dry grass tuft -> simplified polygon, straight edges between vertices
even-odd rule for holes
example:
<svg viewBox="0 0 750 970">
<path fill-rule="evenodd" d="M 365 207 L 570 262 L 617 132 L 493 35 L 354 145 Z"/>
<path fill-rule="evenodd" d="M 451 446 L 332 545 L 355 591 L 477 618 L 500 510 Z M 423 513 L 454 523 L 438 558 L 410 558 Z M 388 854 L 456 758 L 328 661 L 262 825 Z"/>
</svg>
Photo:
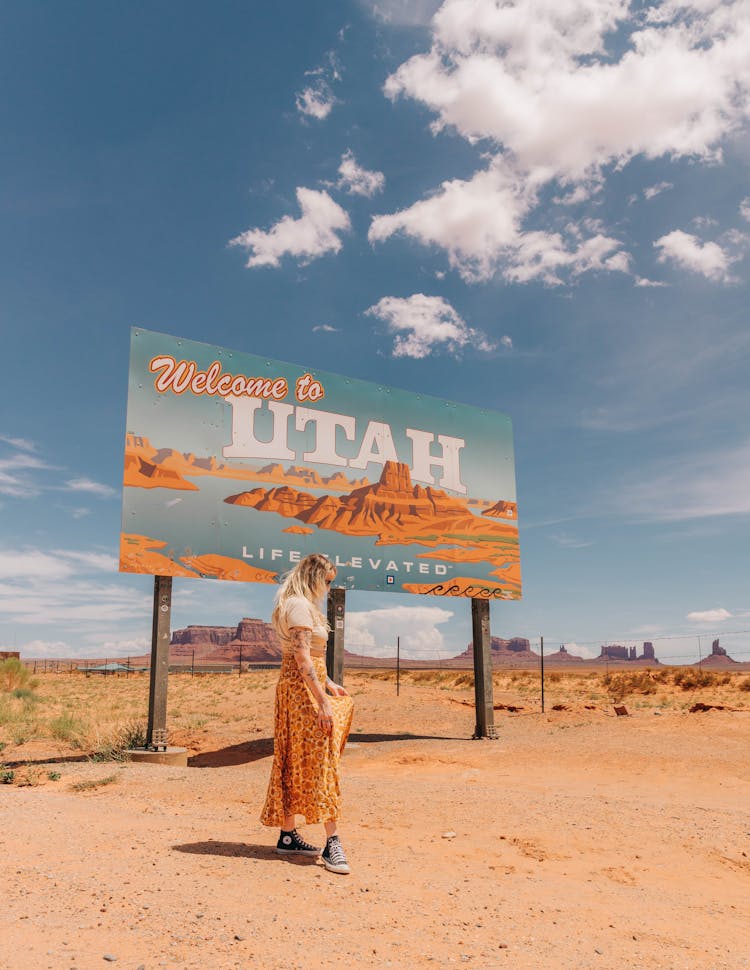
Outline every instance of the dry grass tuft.
<svg viewBox="0 0 750 970">
<path fill-rule="evenodd" d="M 94 790 L 117 782 L 120 778 L 120 772 L 114 773 L 97 779 L 93 779 L 77 782 L 69 786 L 70 790 L 76 792 L 81 792 Z"/>
</svg>

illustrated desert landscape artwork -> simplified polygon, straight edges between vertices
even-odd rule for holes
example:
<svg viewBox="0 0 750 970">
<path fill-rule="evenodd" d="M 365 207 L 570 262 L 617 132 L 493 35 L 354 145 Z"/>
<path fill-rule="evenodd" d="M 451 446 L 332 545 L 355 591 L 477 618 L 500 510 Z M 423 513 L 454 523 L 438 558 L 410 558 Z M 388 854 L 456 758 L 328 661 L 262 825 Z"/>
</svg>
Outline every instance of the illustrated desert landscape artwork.
<svg viewBox="0 0 750 970">
<path fill-rule="evenodd" d="M 517 599 L 522 594 L 517 512 L 508 421 L 504 417 L 410 395 L 325 374 L 315 379 L 291 366 L 271 361 L 277 380 L 246 377 L 263 369 L 256 357 L 235 355 L 247 373 L 223 375 L 220 349 L 150 333 L 134 329 L 132 340 L 131 383 L 123 478 L 125 492 L 120 562 L 122 571 L 272 583 L 307 550 L 328 549 L 345 587 L 393 589 L 409 593 L 491 599 Z M 203 416 L 202 438 L 213 441 L 212 449 L 201 453 L 168 447 L 170 433 L 184 437 L 198 415 Z M 251 455 L 285 455 L 302 458 L 307 464 L 249 463 Z M 416 408 L 437 430 L 397 426 Z M 375 479 L 343 473 L 338 466 L 367 470 Z M 316 386 L 326 407 L 311 407 L 310 392 Z M 295 430 L 306 434 L 293 452 L 292 417 Z M 338 430 L 358 446 L 342 450 Z M 217 393 L 234 385 L 244 396 Z M 232 492 L 236 482 L 247 482 L 255 487 Z M 361 442 L 355 442 L 358 426 L 366 426 Z M 344 408 L 365 414 L 361 419 L 343 412 Z M 447 435 L 445 423 L 462 434 Z M 504 494 L 489 492 L 504 482 Z"/>
</svg>

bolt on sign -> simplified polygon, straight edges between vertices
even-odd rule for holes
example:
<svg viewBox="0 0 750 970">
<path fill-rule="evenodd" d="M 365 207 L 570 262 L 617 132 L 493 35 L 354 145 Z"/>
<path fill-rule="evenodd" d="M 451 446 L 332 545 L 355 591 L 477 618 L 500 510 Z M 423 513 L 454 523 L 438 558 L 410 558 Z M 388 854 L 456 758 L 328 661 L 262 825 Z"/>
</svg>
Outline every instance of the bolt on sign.
<svg viewBox="0 0 750 970">
<path fill-rule="evenodd" d="M 483 598 L 519 599 L 521 588 L 512 434 L 509 419 L 502 414 L 136 328 L 131 335 L 120 570 L 160 575 L 274 583 L 302 557 L 314 551 L 326 553 L 338 567 L 337 583 L 347 588 Z"/>
</svg>

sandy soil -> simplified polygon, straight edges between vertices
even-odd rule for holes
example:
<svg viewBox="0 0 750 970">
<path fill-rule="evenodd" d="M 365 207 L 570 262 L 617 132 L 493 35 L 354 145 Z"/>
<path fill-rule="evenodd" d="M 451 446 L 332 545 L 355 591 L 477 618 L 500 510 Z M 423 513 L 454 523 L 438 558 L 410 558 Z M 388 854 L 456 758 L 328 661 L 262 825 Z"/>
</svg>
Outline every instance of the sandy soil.
<svg viewBox="0 0 750 970">
<path fill-rule="evenodd" d="M 251 688 L 245 679 L 240 720 L 224 716 L 202 722 L 187 719 L 174 740 L 188 745 L 194 755 L 190 768 L 61 761 L 72 749 L 37 740 L 3 753 L 58 770 L 62 778 L 32 787 L 0 786 L 0 838 L 4 883 L 0 965 L 8 970 L 72 967 L 181 968 L 443 967 L 510 968 L 750 968 L 750 830 L 749 711 L 693 714 L 637 708 L 631 717 L 615 718 L 611 706 L 543 714 L 496 712 L 499 741 L 472 741 L 471 691 L 406 683 L 397 699 L 393 684 L 354 673 L 346 680 L 356 702 L 355 729 L 342 765 L 346 815 L 340 831 L 353 868 L 350 877 L 329 874 L 317 861 L 279 859 L 272 850 L 277 834 L 257 822 L 270 768 L 272 673 Z M 225 682 L 216 677 L 193 681 L 189 689 L 216 694 Z M 187 686 L 170 686 L 170 704 L 185 707 Z M 73 791 L 73 783 L 113 777 L 115 781 L 89 790 Z M 321 827 L 300 828 L 319 845 Z M 112 680 L 91 690 L 117 691 Z"/>
</svg>

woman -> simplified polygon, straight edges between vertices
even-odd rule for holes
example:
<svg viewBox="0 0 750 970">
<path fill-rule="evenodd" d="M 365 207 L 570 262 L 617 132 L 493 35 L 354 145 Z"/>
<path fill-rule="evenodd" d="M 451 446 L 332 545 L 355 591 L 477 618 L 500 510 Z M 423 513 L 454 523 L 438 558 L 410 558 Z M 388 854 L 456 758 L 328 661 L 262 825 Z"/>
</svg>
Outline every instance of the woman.
<svg viewBox="0 0 750 970">
<path fill-rule="evenodd" d="M 308 824 L 324 823 L 327 839 L 322 858 L 327 870 L 348 875 L 350 869 L 337 833 L 337 821 L 340 815 L 339 759 L 349 733 L 353 711 L 353 703 L 346 690 L 326 677 L 325 657 L 329 626 L 318 605 L 322 600 L 336 575 L 336 569 L 327 557 L 314 553 L 304 558 L 284 579 L 276 595 L 272 622 L 282 644 L 282 661 L 275 702 L 274 758 L 265 805 L 261 817 L 263 825 L 282 827 L 276 850 L 280 854 L 321 855 L 321 850 L 305 841 L 295 829 L 295 815 L 302 815 Z"/>
</svg>

